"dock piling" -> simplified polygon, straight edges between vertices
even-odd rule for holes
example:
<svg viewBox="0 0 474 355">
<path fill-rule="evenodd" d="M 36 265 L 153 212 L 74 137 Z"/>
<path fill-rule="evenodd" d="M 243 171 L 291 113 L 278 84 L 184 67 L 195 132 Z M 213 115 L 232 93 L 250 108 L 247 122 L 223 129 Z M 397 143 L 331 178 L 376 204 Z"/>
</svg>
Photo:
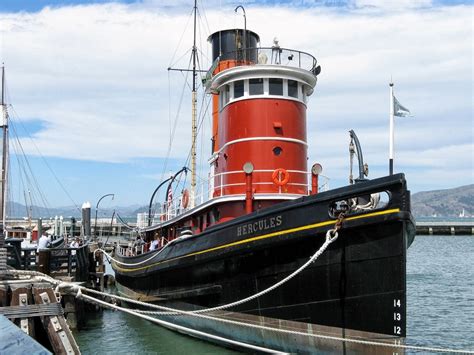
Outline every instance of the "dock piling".
<svg viewBox="0 0 474 355">
<path fill-rule="evenodd" d="M 52 316 L 49 315 L 40 317 L 42 323 L 47 332 L 49 340 L 53 348 L 54 354 L 80 354 L 79 348 L 74 339 L 65 320 L 63 315 L 56 315 Z M 56 302 L 55 294 L 51 288 L 38 288 L 34 287 L 33 290 L 35 303 L 40 304 L 48 304 Z"/>
</svg>

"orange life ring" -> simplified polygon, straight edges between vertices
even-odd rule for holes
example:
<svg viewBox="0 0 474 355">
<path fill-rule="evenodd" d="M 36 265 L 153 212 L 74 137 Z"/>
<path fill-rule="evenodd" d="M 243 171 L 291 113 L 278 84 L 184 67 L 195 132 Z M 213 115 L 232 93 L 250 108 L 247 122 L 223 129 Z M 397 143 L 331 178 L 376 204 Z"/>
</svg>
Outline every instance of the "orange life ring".
<svg viewBox="0 0 474 355">
<path fill-rule="evenodd" d="M 182 207 L 186 209 L 189 203 L 189 191 L 186 189 L 184 189 L 182 195 Z"/>
<path fill-rule="evenodd" d="M 276 169 L 275 169 L 272 175 L 272 178 L 275 185 L 279 186 L 283 186 L 287 184 L 289 180 L 290 175 L 287 170 L 286 170 L 282 168 L 278 168 Z M 280 180 L 280 179 L 282 175 L 284 179 Z"/>
</svg>

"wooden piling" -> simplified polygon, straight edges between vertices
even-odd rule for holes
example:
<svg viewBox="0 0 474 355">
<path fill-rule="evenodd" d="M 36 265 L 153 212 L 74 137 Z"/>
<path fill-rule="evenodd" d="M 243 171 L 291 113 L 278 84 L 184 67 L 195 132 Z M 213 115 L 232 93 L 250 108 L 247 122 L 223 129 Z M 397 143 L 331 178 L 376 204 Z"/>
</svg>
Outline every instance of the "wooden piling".
<svg viewBox="0 0 474 355">
<path fill-rule="evenodd" d="M 75 295 L 63 295 L 64 310 L 65 314 L 67 323 L 71 329 L 78 329 L 79 325 L 82 321 L 80 315 L 83 310 L 81 306 L 82 302 L 76 299 Z"/>
<path fill-rule="evenodd" d="M 48 275 L 50 275 L 50 261 L 51 253 L 49 249 L 43 249 L 38 251 L 38 271 Z"/>
<path fill-rule="evenodd" d="M 9 279 L 0 271 L 0 312 L 13 322 L 24 332 L 57 354 L 81 354 L 69 328 L 79 328 L 81 324 L 85 323 L 84 316 L 85 303 L 73 295 L 64 294 L 62 299 L 63 307 L 60 301 L 61 296 L 55 294 L 51 284 L 43 281 L 22 281 Z M 103 291 L 105 287 L 105 268 L 103 254 L 93 252 L 98 248 L 97 244 L 87 244 L 77 249 L 65 248 L 57 248 L 40 250 L 36 258 L 36 249 L 18 251 L 15 245 L 8 245 L 4 252 L 1 256 L 6 268 L 6 262 L 18 269 L 39 271 L 56 279 L 68 282 L 81 282 L 88 287 Z M 93 309 L 97 311 L 102 309 L 94 304 Z"/>
<path fill-rule="evenodd" d="M 46 316 L 40 317 L 42 323 L 47 332 L 48 338 L 55 354 L 80 354 L 79 348 L 63 316 L 53 315 L 55 316 Z M 51 288 L 43 288 L 33 287 L 33 291 L 35 303 L 40 304 L 48 304 L 58 302 L 56 296 Z"/>
<path fill-rule="evenodd" d="M 34 303 L 33 301 L 32 294 L 31 285 L 27 284 L 23 284 L 17 285 L 14 284 L 10 285 L 11 295 L 11 299 L 10 306 L 21 306 L 25 307 Z M 35 337 L 34 319 L 26 316 L 26 317 L 21 318 L 14 321 L 16 325 L 20 327 L 22 331 L 31 336 L 31 337 Z"/>
</svg>

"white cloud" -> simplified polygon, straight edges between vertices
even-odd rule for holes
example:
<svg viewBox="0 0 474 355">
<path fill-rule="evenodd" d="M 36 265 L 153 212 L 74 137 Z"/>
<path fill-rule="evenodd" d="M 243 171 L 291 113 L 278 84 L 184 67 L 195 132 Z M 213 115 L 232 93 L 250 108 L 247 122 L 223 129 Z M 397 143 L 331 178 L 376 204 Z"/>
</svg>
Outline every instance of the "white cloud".
<svg viewBox="0 0 474 355">
<path fill-rule="evenodd" d="M 309 140 L 312 161 L 325 159 L 326 174 L 335 175 L 347 170 L 347 131 L 352 128 L 361 136 L 366 156 L 381 167 L 387 159 L 388 81 L 393 74 L 397 98 L 416 115 L 414 119 L 397 120 L 397 163 L 402 167 L 431 168 L 440 156 L 448 171 L 461 170 L 461 160 L 472 162 L 472 6 L 430 7 L 431 1 L 359 1 L 352 2 L 354 9 L 340 12 L 326 8 L 246 7 L 248 27 L 260 34 L 263 46 L 269 46 L 276 35 L 283 47 L 296 48 L 316 55 L 322 67 L 317 89 L 308 106 Z M 35 134 L 34 139 L 44 155 L 90 160 L 120 162 L 142 157 L 164 157 L 167 152 L 170 127 L 168 107 L 169 89 L 172 93 L 172 118 L 177 111 L 182 74 L 166 72 L 186 24 L 187 31 L 174 58 L 179 58 L 191 45 L 189 11 L 172 10 L 151 0 L 142 4 L 126 5 L 113 4 L 47 8 L 37 13 L 0 14 L 3 26 L 0 58 L 6 63 L 11 102 L 23 119 L 36 118 L 46 122 L 45 129 Z M 189 97 L 185 95 L 171 156 L 175 158 L 187 157 L 189 148 Z M 211 31 L 243 25 L 241 14 L 234 14 L 233 6 L 229 5 L 223 9 L 206 11 Z M 186 67 L 189 57 L 185 56 L 176 66 Z M 198 42 L 204 45 L 208 34 L 203 31 Z M 25 150 L 35 155 L 34 147 L 25 142 Z M 366 10 L 369 5 L 379 9 L 376 15 Z M 207 47 L 203 51 L 209 58 L 211 50 Z M 414 179 L 426 179 L 422 173 Z"/>
<path fill-rule="evenodd" d="M 356 8 L 374 8 L 392 11 L 395 10 L 415 9 L 429 7 L 432 5 L 432 0 L 355 0 L 348 2 L 353 4 Z"/>
</svg>

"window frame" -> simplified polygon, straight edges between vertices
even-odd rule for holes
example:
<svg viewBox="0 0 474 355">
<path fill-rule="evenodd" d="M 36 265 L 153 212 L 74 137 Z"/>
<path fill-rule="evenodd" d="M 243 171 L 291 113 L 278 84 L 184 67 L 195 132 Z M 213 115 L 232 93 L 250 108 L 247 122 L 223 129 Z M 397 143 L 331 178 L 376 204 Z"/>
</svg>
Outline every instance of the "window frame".
<svg viewBox="0 0 474 355">
<path fill-rule="evenodd" d="M 284 97 L 284 80 L 286 79 L 280 78 L 270 77 L 269 79 L 268 77 L 269 87 L 269 95 L 272 96 L 276 96 L 280 97 L 280 96 Z M 276 80 L 281 81 L 281 94 L 277 93 L 272 93 L 271 90 L 272 86 L 270 82 L 273 80 Z"/>
<path fill-rule="evenodd" d="M 289 78 L 266 76 L 261 76 L 259 77 L 251 77 L 235 80 L 221 86 L 219 97 L 219 111 L 221 111 L 230 103 L 248 99 L 259 99 L 263 98 L 284 99 L 295 101 L 305 104 L 307 104 L 306 85 L 298 80 Z M 263 93 L 254 94 L 250 94 L 250 80 L 263 80 Z M 281 80 L 281 89 L 282 94 L 270 94 L 270 81 L 274 79 Z M 297 96 L 289 96 L 289 82 L 296 82 L 297 86 Z M 235 84 L 243 81 L 243 91 L 242 96 L 235 97 Z"/>
</svg>

